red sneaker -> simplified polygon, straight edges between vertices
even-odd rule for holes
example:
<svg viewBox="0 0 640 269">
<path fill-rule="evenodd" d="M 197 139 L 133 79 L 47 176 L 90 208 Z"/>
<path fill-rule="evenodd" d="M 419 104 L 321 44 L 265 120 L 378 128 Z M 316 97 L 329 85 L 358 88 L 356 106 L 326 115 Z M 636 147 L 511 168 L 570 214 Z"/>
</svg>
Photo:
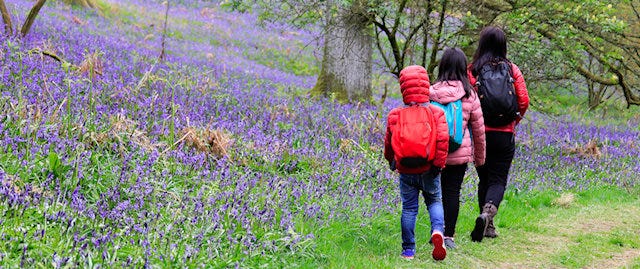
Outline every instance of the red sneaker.
<svg viewBox="0 0 640 269">
<path fill-rule="evenodd" d="M 432 257 L 436 260 L 438 261 L 440 260 L 444 260 L 446 256 L 446 248 L 444 244 L 444 240 L 443 236 L 441 232 L 435 231 L 432 235 L 431 240 L 433 244 L 434 248 L 432 253 Z"/>
</svg>

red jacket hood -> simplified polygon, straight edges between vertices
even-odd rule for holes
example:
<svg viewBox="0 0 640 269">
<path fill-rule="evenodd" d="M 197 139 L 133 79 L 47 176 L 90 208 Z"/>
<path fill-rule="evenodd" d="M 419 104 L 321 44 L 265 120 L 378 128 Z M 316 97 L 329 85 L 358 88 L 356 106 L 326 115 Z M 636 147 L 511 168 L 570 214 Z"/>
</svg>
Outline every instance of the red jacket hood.
<svg viewBox="0 0 640 269">
<path fill-rule="evenodd" d="M 400 73 L 399 78 L 400 87 L 403 97 L 403 101 L 405 104 L 414 103 L 420 103 L 429 102 L 429 90 L 430 84 L 428 75 L 426 70 L 424 67 L 417 65 L 413 65 L 405 67 Z"/>
<path fill-rule="evenodd" d="M 463 85 L 461 81 L 442 81 L 436 83 L 431 87 L 429 95 L 430 100 L 443 104 L 447 104 L 458 100 L 462 98 L 465 94 Z"/>
</svg>

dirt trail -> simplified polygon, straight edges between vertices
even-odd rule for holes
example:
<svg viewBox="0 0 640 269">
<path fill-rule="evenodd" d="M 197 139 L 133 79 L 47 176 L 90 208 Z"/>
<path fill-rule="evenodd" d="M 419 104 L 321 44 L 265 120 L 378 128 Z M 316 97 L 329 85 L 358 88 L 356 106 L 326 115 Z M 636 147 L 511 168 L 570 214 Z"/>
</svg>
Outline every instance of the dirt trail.
<svg viewBox="0 0 640 269">
<path fill-rule="evenodd" d="M 593 260 L 584 268 L 625 268 L 637 265 L 636 259 L 640 258 L 640 250 L 637 246 L 640 233 L 640 201 L 636 200 L 631 202 L 619 204 L 612 207 L 601 204 L 590 206 L 572 205 L 571 212 L 561 212 L 557 214 L 553 214 L 543 220 L 539 225 L 540 229 L 547 232 L 542 233 L 528 232 L 522 232 L 512 238 L 507 235 L 504 239 L 506 243 L 511 240 L 522 241 L 522 244 L 509 244 L 509 251 L 520 257 L 525 257 L 525 261 L 497 263 L 494 267 L 501 268 L 565 268 L 557 263 L 558 255 L 567 253 L 569 257 L 572 251 L 582 248 L 578 247 L 581 236 L 591 235 L 603 241 L 602 236 L 612 235 L 612 238 L 621 234 L 637 237 L 633 239 L 636 246 L 625 244 L 618 246 L 608 243 L 602 249 L 607 253 L 592 253 Z M 514 260 L 520 260 L 523 258 L 517 258 Z M 552 260 L 555 256 L 556 262 Z"/>
</svg>

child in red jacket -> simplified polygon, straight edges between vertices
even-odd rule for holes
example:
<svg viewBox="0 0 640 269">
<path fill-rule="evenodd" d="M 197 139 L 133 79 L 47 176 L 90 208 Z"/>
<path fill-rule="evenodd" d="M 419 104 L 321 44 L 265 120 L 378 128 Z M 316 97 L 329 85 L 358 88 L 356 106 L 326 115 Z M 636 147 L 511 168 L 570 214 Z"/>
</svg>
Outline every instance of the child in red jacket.
<svg viewBox="0 0 640 269">
<path fill-rule="evenodd" d="M 401 228 L 402 232 L 402 258 L 411 259 L 415 256 L 415 240 L 414 231 L 419 207 L 418 198 L 421 191 L 431 219 L 431 240 L 434 246 L 432 257 L 437 260 L 443 260 L 446 256 L 446 249 L 443 242 L 444 220 L 440 180 L 440 171 L 444 167 L 447 158 L 449 137 L 447 124 L 444 112 L 439 108 L 429 104 L 429 78 L 427 72 L 422 66 L 414 65 L 404 68 L 400 73 L 399 80 L 405 106 L 396 108 L 390 111 L 387 121 L 384 155 L 391 167 L 399 172 L 399 185 L 402 202 Z M 408 144 L 395 142 L 401 136 L 397 133 L 412 134 L 401 128 L 406 128 L 403 110 L 418 105 L 429 111 L 425 111 L 434 126 L 430 126 L 426 129 L 436 129 L 425 137 L 431 137 L 434 144 L 427 143 L 427 148 L 419 149 L 406 149 L 401 147 Z M 408 151 L 427 152 L 426 162 L 411 163 L 398 159 L 399 151 Z"/>
</svg>

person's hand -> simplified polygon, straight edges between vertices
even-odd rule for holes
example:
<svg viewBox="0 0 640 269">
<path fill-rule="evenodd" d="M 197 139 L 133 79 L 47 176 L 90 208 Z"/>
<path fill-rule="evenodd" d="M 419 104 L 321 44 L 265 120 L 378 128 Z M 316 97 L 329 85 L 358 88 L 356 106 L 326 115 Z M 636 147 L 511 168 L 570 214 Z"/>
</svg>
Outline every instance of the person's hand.
<svg viewBox="0 0 640 269">
<path fill-rule="evenodd" d="M 436 173 L 439 174 L 442 172 L 443 168 L 437 167 L 436 169 Z"/>
<path fill-rule="evenodd" d="M 390 162 L 389 163 L 389 167 L 391 171 L 396 171 L 397 167 L 396 168 L 396 163 L 395 159 Z"/>
<path fill-rule="evenodd" d="M 434 177 L 441 173 L 442 172 L 442 168 L 433 166 L 431 169 L 431 173 Z"/>
</svg>

